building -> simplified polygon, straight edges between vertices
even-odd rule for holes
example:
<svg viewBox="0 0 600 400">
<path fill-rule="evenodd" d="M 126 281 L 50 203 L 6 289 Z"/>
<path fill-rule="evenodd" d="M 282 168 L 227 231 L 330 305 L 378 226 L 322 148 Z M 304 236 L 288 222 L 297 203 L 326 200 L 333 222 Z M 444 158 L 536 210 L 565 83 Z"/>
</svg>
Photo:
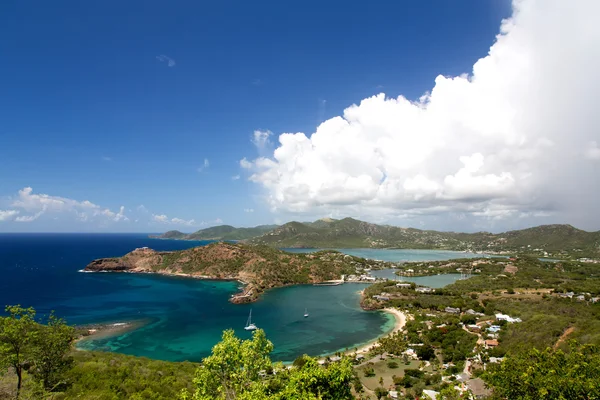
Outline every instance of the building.
<svg viewBox="0 0 600 400">
<path fill-rule="evenodd" d="M 436 400 L 437 396 L 439 393 L 435 391 L 431 390 L 423 390 L 423 399 L 427 399 Z"/>
<path fill-rule="evenodd" d="M 456 314 L 460 314 L 460 310 L 459 308 L 447 307 L 445 308 L 445 312 L 450 313 Z"/>
<path fill-rule="evenodd" d="M 390 390 L 388 393 L 389 398 L 392 399 L 398 399 L 398 392 L 395 390 Z"/>
<path fill-rule="evenodd" d="M 398 283 L 397 282 L 396 287 L 403 288 L 411 288 L 411 284 L 407 283 Z"/>
<path fill-rule="evenodd" d="M 507 315 L 501 314 L 496 314 L 495 316 L 497 320 L 503 320 L 508 322 L 510 323 L 521 322 L 523 321 L 519 318 L 513 318 Z"/>
<path fill-rule="evenodd" d="M 436 290 L 428 287 L 419 287 L 415 289 L 416 292 L 423 293 L 431 293 L 435 291 Z"/>
<path fill-rule="evenodd" d="M 498 346 L 499 344 L 497 339 L 487 339 L 486 341 L 485 339 L 485 344 L 486 348 L 489 348 Z"/>
</svg>

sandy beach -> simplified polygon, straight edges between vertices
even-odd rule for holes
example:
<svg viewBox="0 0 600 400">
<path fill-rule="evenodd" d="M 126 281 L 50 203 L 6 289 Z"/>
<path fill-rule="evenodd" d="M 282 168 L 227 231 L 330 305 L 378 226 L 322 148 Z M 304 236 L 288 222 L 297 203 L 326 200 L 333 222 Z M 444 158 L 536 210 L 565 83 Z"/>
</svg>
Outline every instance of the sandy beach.
<svg viewBox="0 0 600 400">
<path fill-rule="evenodd" d="M 393 308 L 386 308 L 381 311 L 383 311 L 393 315 L 395 317 L 396 321 L 394 328 L 389 332 L 382 336 L 387 336 L 402 330 L 405 326 L 407 317 L 404 313 L 397 309 Z M 361 346 L 355 351 L 354 350 L 346 352 L 346 354 L 361 354 L 368 353 L 372 347 L 377 346 L 378 338 L 374 340 Z"/>
</svg>

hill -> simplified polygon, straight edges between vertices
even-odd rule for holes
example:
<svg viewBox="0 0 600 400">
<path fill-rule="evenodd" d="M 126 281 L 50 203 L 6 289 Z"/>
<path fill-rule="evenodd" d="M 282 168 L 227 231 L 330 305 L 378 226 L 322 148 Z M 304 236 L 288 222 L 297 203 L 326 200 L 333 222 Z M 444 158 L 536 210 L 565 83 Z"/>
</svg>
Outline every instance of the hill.
<svg viewBox="0 0 600 400">
<path fill-rule="evenodd" d="M 152 238 L 167 239 L 190 240 L 245 240 L 260 236 L 276 228 L 278 225 L 264 225 L 248 228 L 238 228 L 228 225 L 220 225 L 199 230 L 193 233 L 187 234 L 176 230 L 167 232 L 160 235 L 151 235 Z"/>
<path fill-rule="evenodd" d="M 341 275 L 357 273 L 365 268 L 382 267 L 384 263 L 346 255 L 336 251 L 324 251 L 308 254 L 289 253 L 269 247 L 219 242 L 208 245 L 185 250 L 169 252 L 159 252 L 146 248 L 137 249 L 120 258 L 106 258 L 93 261 L 84 269 L 90 272 L 119 272 L 152 273 L 187 276 L 206 279 L 239 280 L 246 284 L 243 292 L 233 297 L 232 301 L 238 303 L 255 301 L 261 293 L 270 288 L 295 284 L 307 284 L 340 279 Z"/>
<path fill-rule="evenodd" d="M 472 233 L 439 232 L 374 224 L 350 218 L 339 220 L 321 220 L 311 223 L 290 222 L 276 228 L 272 231 L 249 241 L 253 243 L 282 248 L 302 247 L 321 248 L 391 248 L 434 249 L 503 253 L 501 252 L 516 252 L 534 254 L 542 256 L 561 255 L 569 255 L 577 257 L 600 256 L 600 232 L 587 232 L 568 225 L 548 225 L 496 234 L 486 232 Z"/>
</svg>

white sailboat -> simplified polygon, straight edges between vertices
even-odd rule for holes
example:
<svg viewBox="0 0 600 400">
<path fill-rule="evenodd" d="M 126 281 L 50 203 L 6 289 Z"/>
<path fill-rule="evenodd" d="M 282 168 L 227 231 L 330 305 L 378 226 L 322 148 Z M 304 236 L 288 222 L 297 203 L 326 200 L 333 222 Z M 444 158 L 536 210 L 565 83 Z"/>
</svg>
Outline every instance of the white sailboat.
<svg viewBox="0 0 600 400">
<path fill-rule="evenodd" d="M 307 318 L 309 315 L 306 308 L 305 309 L 304 318 Z"/>
<path fill-rule="evenodd" d="M 256 325 L 252 323 L 251 319 L 251 315 L 252 311 L 251 309 L 249 315 L 247 322 L 247 323 L 244 329 L 248 331 L 250 331 L 258 329 Z"/>
</svg>

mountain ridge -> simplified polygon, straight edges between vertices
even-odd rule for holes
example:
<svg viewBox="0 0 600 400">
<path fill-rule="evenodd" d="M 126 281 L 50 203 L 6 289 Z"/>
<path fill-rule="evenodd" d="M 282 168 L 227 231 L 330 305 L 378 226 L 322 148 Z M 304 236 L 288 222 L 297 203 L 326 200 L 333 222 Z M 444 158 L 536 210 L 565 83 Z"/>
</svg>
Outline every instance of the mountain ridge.
<svg viewBox="0 0 600 400">
<path fill-rule="evenodd" d="M 583 231 L 568 224 L 550 224 L 499 233 L 483 232 L 468 233 L 449 231 L 422 230 L 415 228 L 375 224 L 351 218 L 337 219 L 326 218 L 311 222 L 292 221 L 278 226 L 263 225 L 255 228 L 235 228 L 228 225 L 201 230 L 202 234 L 196 236 L 188 235 L 183 238 L 195 238 L 221 240 L 230 240 L 234 237 L 252 244 L 258 244 L 281 248 L 386 248 L 409 249 L 432 249 L 500 253 L 525 253 L 548 257 L 553 256 L 596 257 L 600 256 L 600 231 L 592 232 Z M 227 230 L 222 227 L 234 228 L 226 234 L 209 236 L 208 232 Z M 172 230 L 160 236 L 162 238 L 180 238 Z"/>
</svg>

